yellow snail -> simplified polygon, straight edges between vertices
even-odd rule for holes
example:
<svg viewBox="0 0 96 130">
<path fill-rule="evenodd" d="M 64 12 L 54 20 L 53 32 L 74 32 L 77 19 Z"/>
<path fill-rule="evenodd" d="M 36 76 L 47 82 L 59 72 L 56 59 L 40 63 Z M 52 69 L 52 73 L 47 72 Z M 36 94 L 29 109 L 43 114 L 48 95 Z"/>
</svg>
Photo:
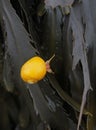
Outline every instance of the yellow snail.
<svg viewBox="0 0 96 130">
<path fill-rule="evenodd" d="M 26 62 L 24 64 L 21 68 L 20 73 L 20 77 L 21 75 L 22 80 L 28 83 L 32 84 L 37 82 L 44 78 L 47 72 L 51 73 L 55 73 L 51 70 L 50 65 L 50 63 L 53 58 L 54 58 L 55 54 L 50 58 L 50 59 L 45 62 L 42 58 L 38 56 L 34 56 L 34 57 L 30 59 Z"/>
</svg>

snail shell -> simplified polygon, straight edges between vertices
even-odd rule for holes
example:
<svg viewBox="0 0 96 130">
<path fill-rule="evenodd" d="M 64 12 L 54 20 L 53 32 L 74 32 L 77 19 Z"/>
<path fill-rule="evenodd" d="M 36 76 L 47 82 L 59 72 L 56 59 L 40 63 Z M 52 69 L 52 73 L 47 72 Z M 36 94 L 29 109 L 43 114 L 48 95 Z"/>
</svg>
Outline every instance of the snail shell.
<svg viewBox="0 0 96 130">
<path fill-rule="evenodd" d="M 46 63 L 43 59 L 38 56 L 36 56 L 30 59 L 26 62 L 24 64 L 21 68 L 20 73 L 21 77 L 25 82 L 30 83 L 32 84 L 37 82 L 44 78 L 44 76 L 45 76 L 47 71 L 46 70 Z"/>
</svg>

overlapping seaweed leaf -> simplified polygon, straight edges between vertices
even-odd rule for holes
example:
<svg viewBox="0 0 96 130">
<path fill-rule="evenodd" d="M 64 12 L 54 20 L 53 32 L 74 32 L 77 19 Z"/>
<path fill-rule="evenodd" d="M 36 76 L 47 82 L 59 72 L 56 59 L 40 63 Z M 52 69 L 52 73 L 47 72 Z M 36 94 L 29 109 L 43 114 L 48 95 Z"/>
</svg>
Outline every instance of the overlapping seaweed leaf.
<svg viewBox="0 0 96 130">
<path fill-rule="evenodd" d="M 57 6 L 61 6 L 62 7 L 67 6 L 71 6 L 73 4 L 74 0 L 58 0 L 60 1 L 56 0 L 45 0 L 46 7 L 49 6 L 53 7 L 54 8 Z"/>
<path fill-rule="evenodd" d="M 93 89 L 91 88 L 90 77 L 88 64 L 87 57 L 86 46 L 86 42 L 84 40 L 83 34 L 83 30 L 81 25 L 80 23 L 76 18 L 73 10 L 71 8 L 71 21 L 70 25 L 71 23 L 70 27 L 71 25 L 74 40 L 73 43 L 73 71 L 76 67 L 76 66 L 79 62 L 80 61 L 82 65 L 84 80 L 84 89 L 82 98 L 82 102 L 81 105 L 79 118 L 78 123 L 77 130 L 79 130 L 79 128 L 81 121 L 83 110 L 86 102 L 86 98 L 88 90 Z"/>
<path fill-rule="evenodd" d="M 34 125 L 36 120 L 37 120 L 36 117 L 34 110 L 33 104 L 29 94 L 27 88 L 23 86 L 27 86 L 21 81 L 20 74 L 20 69 L 23 63 L 31 57 L 37 54 L 37 50 L 36 50 L 31 46 L 30 41 L 29 35 L 25 29 L 21 21 L 17 15 L 15 11 L 12 7 L 9 0 L 4 0 L 6 1 L 0 0 L 0 22 L 2 26 L 2 30 L 4 34 L 5 48 L 5 52 L 4 65 L 3 70 L 4 68 L 4 80 L 5 86 L 9 92 L 10 91 L 13 92 L 15 86 L 21 94 L 22 92 L 22 95 L 24 99 L 27 103 L 31 113 L 31 116 L 35 115 L 34 116 L 34 121 L 33 119 Z"/>
</svg>

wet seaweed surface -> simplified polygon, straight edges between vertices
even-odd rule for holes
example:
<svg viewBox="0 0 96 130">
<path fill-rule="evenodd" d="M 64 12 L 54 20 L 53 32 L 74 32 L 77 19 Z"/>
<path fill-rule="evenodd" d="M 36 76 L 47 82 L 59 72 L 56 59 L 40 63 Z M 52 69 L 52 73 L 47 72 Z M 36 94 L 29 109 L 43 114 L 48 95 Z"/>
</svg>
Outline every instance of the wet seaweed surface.
<svg viewBox="0 0 96 130">
<path fill-rule="evenodd" d="M 95 0 L 90 1 L 88 0 L 81 1 L 77 0 L 62 0 L 58 1 L 56 0 L 52 1 L 48 0 L 43 1 L 41 0 L 4 0 L 6 1 L 0 0 L 0 109 L 0 129 L 3 130 L 32 130 L 74 130 L 95 130 L 96 126 L 96 104 L 95 100 L 96 95 L 95 78 L 96 76 L 95 71 L 96 65 L 95 58 L 96 46 L 95 48 L 96 36 L 96 30 L 95 21 L 96 17 Z M 23 63 L 30 58 L 36 55 L 40 55 L 45 60 L 49 59 L 55 53 L 55 57 L 51 64 L 52 69 L 55 74 L 47 74 L 44 79 L 36 84 L 30 85 L 23 82 L 20 77 L 20 69 Z M 93 91 L 89 90 L 93 89 Z"/>
</svg>

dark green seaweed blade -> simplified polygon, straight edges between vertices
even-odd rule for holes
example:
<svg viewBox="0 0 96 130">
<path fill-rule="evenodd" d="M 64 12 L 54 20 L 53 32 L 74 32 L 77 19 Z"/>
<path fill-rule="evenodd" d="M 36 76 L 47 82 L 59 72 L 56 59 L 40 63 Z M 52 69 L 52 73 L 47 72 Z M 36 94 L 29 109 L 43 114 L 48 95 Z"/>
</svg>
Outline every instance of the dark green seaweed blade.
<svg viewBox="0 0 96 130">
<path fill-rule="evenodd" d="M 86 43 L 84 42 L 83 33 L 82 27 L 78 20 L 76 18 L 73 10 L 71 8 L 71 26 L 73 34 L 74 39 L 73 52 L 73 71 L 76 67 L 76 66 L 78 63 L 80 61 L 82 65 L 84 78 L 84 89 L 82 98 L 82 102 L 81 105 L 79 118 L 78 123 L 77 130 L 79 130 L 79 128 L 81 121 L 83 111 L 86 101 L 86 97 L 88 90 L 92 89 L 91 88 L 90 77 L 88 65 L 86 50 Z"/>
<path fill-rule="evenodd" d="M 31 46 L 30 41 L 32 40 L 30 40 L 27 32 L 24 28 L 22 23 L 19 18 L 16 14 L 14 9 L 13 9 L 9 3 L 9 1 L 5 0 L 7 1 L 1 1 L 0 8 L 2 9 L 0 9 L 3 16 L 4 26 L 5 24 L 5 31 L 7 32 L 5 32 L 7 36 L 5 36 L 6 43 L 5 44 L 6 49 L 7 49 L 5 53 L 5 65 L 6 67 L 5 66 L 5 71 L 7 71 L 8 69 L 10 74 L 12 69 L 13 72 L 15 68 L 16 71 L 15 76 L 17 76 L 18 80 L 20 80 L 20 76 L 19 74 L 20 68 L 23 63 L 34 55 L 36 54 L 36 50 Z M 6 78 L 10 78 L 7 76 L 8 72 L 4 72 L 6 76 L 4 76 L 5 83 L 6 82 Z M 9 63 L 8 62 L 6 63 L 7 60 L 10 60 L 10 65 L 6 65 L 7 64 Z M 7 66 L 9 66 L 9 68 L 12 67 L 10 71 L 10 68 L 9 71 Z M 25 53 L 28 52 L 28 54 Z M 13 60 L 14 57 L 14 62 Z M 18 63 L 19 61 L 19 65 Z M 9 86 L 11 86 L 10 84 Z"/>
<path fill-rule="evenodd" d="M 3 29 L 4 36 L 5 40 L 5 50 L 4 67 L 4 81 L 6 88 L 8 88 L 9 91 L 13 91 L 15 86 L 17 90 L 19 90 L 27 104 L 30 110 L 32 118 L 34 118 L 35 119 L 33 121 L 35 126 L 36 122 L 36 115 L 34 110 L 33 103 L 31 99 L 28 91 L 26 87 L 26 84 L 23 82 L 22 81 L 20 77 L 20 69 L 24 62 L 33 56 L 36 55 L 37 51 L 31 46 L 30 41 L 28 34 L 23 26 L 22 22 L 20 20 L 15 11 L 12 7 L 9 0 L 4 0 L 6 1 L 0 0 L 0 21 L 2 25 Z"/>
</svg>

